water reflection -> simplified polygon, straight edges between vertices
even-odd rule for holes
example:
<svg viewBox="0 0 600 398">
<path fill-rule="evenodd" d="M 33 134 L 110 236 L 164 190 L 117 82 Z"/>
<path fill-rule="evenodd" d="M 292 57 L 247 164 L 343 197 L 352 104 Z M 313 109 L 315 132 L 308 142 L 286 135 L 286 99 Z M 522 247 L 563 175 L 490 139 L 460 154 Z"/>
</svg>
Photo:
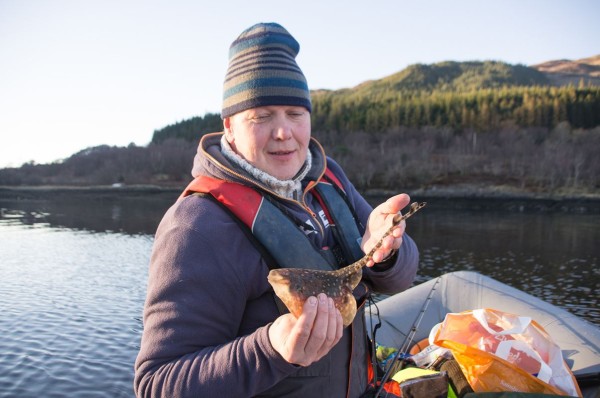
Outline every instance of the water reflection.
<svg viewBox="0 0 600 398">
<path fill-rule="evenodd" d="M 98 200 L 91 198 L 63 198 L 59 200 L 37 200 L 33 201 L 13 200 L 0 200 L 3 222 L 14 222 L 32 226 L 37 225 L 45 225 L 53 227 L 60 227 L 99 232 L 121 232 L 129 234 L 153 234 L 164 213 L 177 198 L 177 194 L 165 194 L 160 196 L 154 195 L 150 197 L 115 197 Z"/>
<path fill-rule="evenodd" d="M 0 330 L 4 331 L 0 344 L 0 396 L 36 397 L 41 396 L 132 397 L 133 363 L 138 352 L 142 326 L 141 315 L 145 294 L 147 269 L 154 232 L 163 214 L 176 198 L 177 193 L 148 197 L 66 197 L 43 200 L 16 200 L 0 199 L 0 250 L 2 257 L 0 264 Z M 507 209 L 489 202 L 456 203 L 452 209 L 445 200 L 429 200 L 429 206 L 408 221 L 408 232 L 419 243 L 421 258 L 418 283 L 454 270 L 472 270 L 480 272 L 546 300 L 600 325 L 599 268 L 600 215 L 546 211 L 529 212 L 526 205 Z"/>
<path fill-rule="evenodd" d="M 475 270 L 551 302 L 600 324 L 600 299 L 595 288 L 600 285 L 599 250 L 597 243 L 600 239 L 600 216 L 597 203 L 580 201 L 469 200 L 429 198 L 427 207 L 408 222 L 408 232 L 418 243 L 421 253 L 421 262 L 418 283 L 447 272 L 457 270 Z M 46 226 L 100 232 L 120 232 L 130 234 L 153 234 L 165 211 L 176 199 L 178 193 L 174 191 L 159 194 L 128 196 L 106 195 L 99 197 L 60 196 L 46 200 L 0 200 L 2 215 L 0 222 L 41 227 Z M 371 197 L 371 204 L 376 205 L 386 198 Z"/>
<path fill-rule="evenodd" d="M 600 285 L 599 250 L 597 243 L 600 239 L 600 216 L 596 214 L 572 214 L 556 212 L 512 213 L 500 211 L 487 211 L 471 212 L 432 209 L 421 217 L 414 217 L 408 227 L 409 234 L 418 242 L 422 253 L 419 278 L 421 282 L 444 273 L 457 270 L 473 270 L 492 277 L 566 309 L 595 323 L 600 325 L 600 299 L 596 287 Z"/>
</svg>

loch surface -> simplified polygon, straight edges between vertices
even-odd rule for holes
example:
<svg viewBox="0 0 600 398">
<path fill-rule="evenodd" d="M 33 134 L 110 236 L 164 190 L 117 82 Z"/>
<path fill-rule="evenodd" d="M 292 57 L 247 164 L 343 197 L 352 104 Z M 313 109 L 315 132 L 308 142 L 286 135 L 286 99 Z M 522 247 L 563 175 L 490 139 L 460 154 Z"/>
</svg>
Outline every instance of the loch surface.
<svg viewBox="0 0 600 398">
<path fill-rule="evenodd" d="M 0 397 L 59 397 L 70 396 L 93 397 L 132 397 L 133 364 L 139 348 L 148 267 L 154 232 L 163 213 L 177 196 L 159 195 L 145 198 L 72 198 L 24 200 L 0 199 L 1 216 L 0 221 L 0 333 Z M 429 205 L 407 221 L 407 231 L 418 243 L 421 253 L 421 263 L 417 283 L 453 270 L 473 270 L 487 275 L 560 306 L 600 326 L 599 269 L 600 215 L 596 213 L 528 210 L 522 207 L 508 209 L 472 203 L 449 208 L 429 199 Z"/>
</svg>

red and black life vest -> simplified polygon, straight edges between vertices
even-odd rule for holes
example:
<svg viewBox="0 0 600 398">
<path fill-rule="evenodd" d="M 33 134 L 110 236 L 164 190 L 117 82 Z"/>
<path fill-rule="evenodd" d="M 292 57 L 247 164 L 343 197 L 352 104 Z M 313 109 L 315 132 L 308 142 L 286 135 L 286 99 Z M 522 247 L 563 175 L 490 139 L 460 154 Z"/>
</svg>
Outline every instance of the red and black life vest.
<svg viewBox="0 0 600 398">
<path fill-rule="evenodd" d="M 250 230 L 253 235 L 275 260 L 277 267 L 286 268 L 300 267 L 305 268 L 329 270 L 350 264 L 364 256 L 360 246 L 362 232 L 351 208 L 342 195 L 340 182 L 328 168 L 325 174 L 327 178 L 314 184 L 314 193 L 326 214 L 338 245 L 334 248 L 319 248 L 308 238 L 298 225 L 273 202 L 254 189 L 241 184 L 203 176 L 196 177 L 182 193 L 182 197 L 197 193 L 208 194 L 215 199 Z"/>
</svg>

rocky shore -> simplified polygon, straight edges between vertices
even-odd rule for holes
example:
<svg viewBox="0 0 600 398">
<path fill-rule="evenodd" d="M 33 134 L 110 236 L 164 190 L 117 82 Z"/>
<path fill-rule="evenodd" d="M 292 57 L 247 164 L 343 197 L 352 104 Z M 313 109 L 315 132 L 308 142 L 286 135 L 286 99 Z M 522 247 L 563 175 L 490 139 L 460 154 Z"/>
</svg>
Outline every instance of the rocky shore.
<svg viewBox="0 0 600 398">
<path fill-rule="evenodd" d="M 456 184 L 434 186 L 405 190 L 414 200 L 429 201 L 429 208 L 492 209 L 515 211 L 556 211 L 600 214 L 600 192 L 534 192 L 507 186 L 498 186 L 482 184 Z M 120 199 L 167 200 L 175 200 L 184 188 L 184 183 L 180 186 L 138 185 L 89 186 L 85 187 L 77 186 L 0 186 L 0 200 L 36 201 L 51 200 L 71 201 L 76 200 L 116 200 Z M 362 192 L 375 205 L 398 192 L 373 189 Z"/>
<path fill-rule="evenodd" d="M 430 207 L 445 208 L 476 209 L 493 209 L 511 211 L 555 211 L 600 214 L 600 192 L 543 192 L 520 189 L 510 186 L 505 186 L 481 184 L 456 184 L 454 185 L 443 185 L 407 190 L 414 200 L 425 200 L 430 202 Z M 364 194 L 368 197 L 386 198 L 395 193 L 381 190 L 370 190 Z"/>
</svg>

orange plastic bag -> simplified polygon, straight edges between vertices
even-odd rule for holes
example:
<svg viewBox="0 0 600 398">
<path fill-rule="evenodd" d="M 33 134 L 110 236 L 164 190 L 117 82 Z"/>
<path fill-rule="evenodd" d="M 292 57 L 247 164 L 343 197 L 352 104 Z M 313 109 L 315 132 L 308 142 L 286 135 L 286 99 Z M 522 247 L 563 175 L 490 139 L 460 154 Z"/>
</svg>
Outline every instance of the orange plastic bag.
<svg viewBox="0 0 600 398">
<path fill-rule="evenodd" d="M 511 391 L 576 396 L 582 396 L 574 376 L 564 361 L 561 350 L 541 326 L 530 318 L 491 309 L 478 309 L 476 310 L 447 314 L 444 321 L 432 329 L 432 343 L 450 349 L 475 392 L 492 392 Z"/>
</svg>

